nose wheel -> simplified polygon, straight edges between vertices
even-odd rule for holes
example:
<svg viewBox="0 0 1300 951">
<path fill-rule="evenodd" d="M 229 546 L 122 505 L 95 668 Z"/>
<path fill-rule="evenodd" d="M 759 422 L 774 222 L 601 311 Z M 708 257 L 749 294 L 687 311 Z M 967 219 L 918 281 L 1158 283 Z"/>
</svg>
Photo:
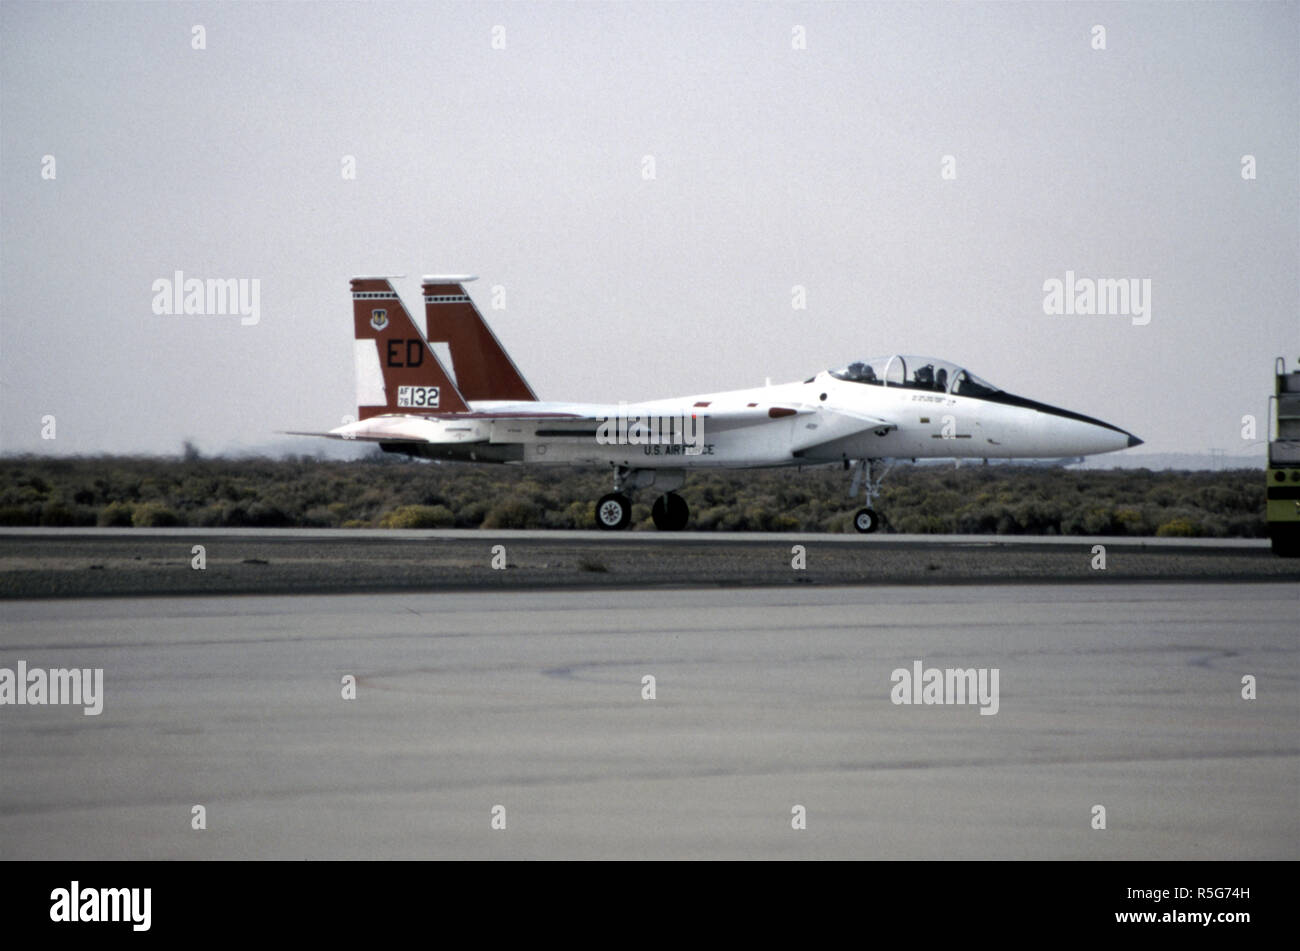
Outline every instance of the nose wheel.
<svg viewBox="0 0 1300 951">
<path fill-rule="evenodd" d="M 863 508 L 858 510 L 854 517 L 854 526 L 859 533 L 871 533 L 876 531 L 879 525 L 879 518 L 876 512 L 870 508 Z"/>
</svg>

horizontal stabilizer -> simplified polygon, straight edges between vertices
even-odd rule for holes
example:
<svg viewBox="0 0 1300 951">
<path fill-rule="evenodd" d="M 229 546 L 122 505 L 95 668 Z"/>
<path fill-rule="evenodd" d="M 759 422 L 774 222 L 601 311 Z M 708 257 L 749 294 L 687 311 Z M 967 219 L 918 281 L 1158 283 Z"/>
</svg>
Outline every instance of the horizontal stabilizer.
<svg viewBox="0 0 1300 951">
<path fill-rule="evenodd" d="M 345 433 L 336 431 L 328 432 L 278 431 L 282 434 L 319 437 L 351 441 L 397 442 L 424 443 L 429 441 L 425 438 L 414 436 L 397 436 L 378 433 Z"/>
</svg>

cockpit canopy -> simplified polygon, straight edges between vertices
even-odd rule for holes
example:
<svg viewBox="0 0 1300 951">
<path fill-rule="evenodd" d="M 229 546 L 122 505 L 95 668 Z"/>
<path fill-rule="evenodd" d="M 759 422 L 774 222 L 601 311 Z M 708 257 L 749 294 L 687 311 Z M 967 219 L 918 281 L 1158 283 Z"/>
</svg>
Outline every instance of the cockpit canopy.
<svg viewBox="0 0 1300 951">
<path fill-rule="evenodd" d="M 930 356 L 897 355 L 856 361 L 846 366 L 828 371 L 830 375 L 844 381 L 864 384 L 908 388 L 972 397 L 988 397 L 1002 391 L 956 365 Z"/>
</svg>

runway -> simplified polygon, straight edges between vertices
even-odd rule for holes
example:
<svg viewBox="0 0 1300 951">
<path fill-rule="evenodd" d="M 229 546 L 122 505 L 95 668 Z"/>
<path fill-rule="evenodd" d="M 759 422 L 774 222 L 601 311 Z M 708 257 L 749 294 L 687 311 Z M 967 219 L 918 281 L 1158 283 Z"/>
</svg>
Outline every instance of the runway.
<svg viewBox="0 0 1300 951">
<path fill-rule="evenodd" d="M 1099 584 L 1182 580 L 1196 583 L 1300 580 L 1300 560 L 1274 557 L 1266 540 L 1108 537 L 845 535 L 794 533 L 639 533 L 445 530 L 441 531 L 255 529 L 0 529 L 0 598 L 286 594 L 411 591 L 526 590 L 652 586 L 814 586 L 860 584 L 1060 583 Z"/>
<path fill-rule="evenodd" d="M 1294 859 L 1300 856 L 1300 668 L 1295 627 L 1300 591 L 1294 583 L 1134 584 L 529 591 L 290 597 L 175 597 L 10 601 L 0 606 L 0 666 L 104 668 L 104 709 L 98 717 L 67 706 L 0 706 L 0 858 L 905 858 Z M 997 669 L 1001 688 L 996 715 L 981 715 L 978 706 L 894 704 L 891 677 L 919 660 L 924 666 Z M 193 806 L 205 806 L 207 829 L 191 829 Z M 1257 678 L 1258 699 L 1241 698 L 1246 675 Z M 356 676 L 357 699 L 343 699 L 341 680 Z M 796 805 L 806 809 L 806 829 L 791 828 Z M 642 699 L 646 675 L 655 677 L 655 699 Z M 491 828 L 496 806 L 504 809 L 505 829 Z M 1097 805 L 1105 807 L 1105 829 L 1094 829 Z"/>
<path fill-rule="evenodd" d="M 875 547 L 968 545 L 1053 548 L 1068 545 L 1110 544 L 1128 547 L 1162 549 L 1219 549 L 1268 550 L 1268 539 L 1230 538 L 1191 538 L 1127 536 L 1056 536 L 1038 535 L 874 533 L 868 534 L 814 534 L 798 532 L 657 532 L 533 529 L 382 529 L 178 527 L 140 528 L 114 527 L 97 528 L 0 526 L 0 537 L 53 539 L 86 538 L 115 539 L 174 538 L 185 539 L 194 537 L 284 539 L 327 541 L 376 540 L 452 541 L 487 538 L 520 541 L 600 541 L 607 544 L 692 546 L 701 544 L 806 543 L 812 539 L 820 543 Z"/>
</svg>

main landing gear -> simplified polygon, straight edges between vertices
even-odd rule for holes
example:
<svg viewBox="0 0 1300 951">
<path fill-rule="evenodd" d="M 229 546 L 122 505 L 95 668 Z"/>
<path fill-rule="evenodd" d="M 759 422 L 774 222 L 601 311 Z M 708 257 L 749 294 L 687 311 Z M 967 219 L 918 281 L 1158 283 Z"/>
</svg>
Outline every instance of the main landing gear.
<svg viewBox="0 0 1300 951">
<path fill-rule="evenodd" d="M 652 509 L 652 517 L 657 529 L 664 531 L 679 531 L 685 528 L 689 518 L 689 507 L 682 497 L 675 492 L 667 492 L 659 497 L 654 503 Z"/>
<path fill-rule="evenodd" d="M 631 500 L 619 492 L 607 494 L 600 499 L 596 507 L 596 520 L 599 527 L 604 530 L 624 530 L 630 522 L 631 514 Z"/>
<path fill-rule="evenodd" d="M 892 463 L 877 459 L 858 460 L 849 494 L 851 499 L 857 497 L 860 486 L 868 506 L 858 510 L 854 516 L 853 523 L 856 530 L 861 533 L 871 533 L 876 531 L 880 524 L 879 515 L 871 506 L 875 499 L 879 497 L 883 480 L 892 468 Z M 850 462 L 846 458 L 844 467 L 849 468 Z"/>
<path fill-rule="evenodd" d="M 679 531 L 685 528 L 689 520 L 689 506 L 676 491 L 685 481 L 685 470 L 630 469 L 620 466 L 615 469 L 614 491 L 603 496 L 596 504 L 596 523 L 601 530 L 614 531 L 626 529 L 631 521 L 632 502 L 627 491 L 654 486 L 660 493 L 652 508 L 652 518 L 657 529 L 664 531 Z M 878 459 L 850 460 L 844 459 L 845 468 L 855 467 L 849 495 L 855 499 L 861 490 L 868 505 L 854 513 L 853 524 L 859 533 L 877 532 L 881 522 L 880 516 L 871 506 L 881 493 L 881 484 L 893 465 L 892 461 Z"/>
<path fill-rule="evenodd" d="M 689 519 L 689 508 L 684 499 L 674 491 L 685 482 L 684 470 L 661 469 L 657 470 L 616 467 L 614 492 L 605 495 L 596 504 L 596 522 L 599 529 L 613 531 L 626 529 L 631 519 L 632 502 L 624 490 L 654 486 L 662 492 L 652 506 L 652 518 L 657 529 L 664 531 L 679 531 L 684 529 Z"/>
</svg>

